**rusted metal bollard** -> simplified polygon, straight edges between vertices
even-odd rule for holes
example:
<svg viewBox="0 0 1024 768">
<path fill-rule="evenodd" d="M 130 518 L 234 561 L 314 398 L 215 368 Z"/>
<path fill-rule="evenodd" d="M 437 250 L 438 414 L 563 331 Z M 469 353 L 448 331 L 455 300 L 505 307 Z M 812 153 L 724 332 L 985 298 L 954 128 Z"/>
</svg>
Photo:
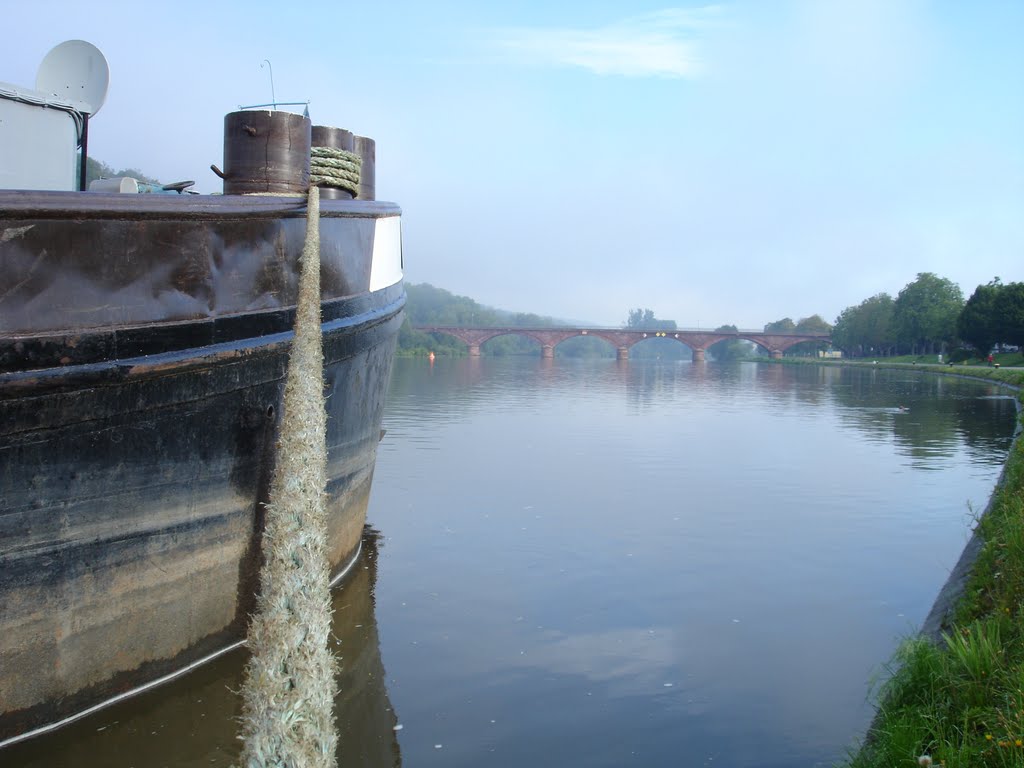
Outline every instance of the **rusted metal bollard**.
<svg viewBox="0 0 1024 768">
<path fill-rule="evenodd" d="M 306 117 L 278 110 L 274 111 L 243 110 L 226 114 L 224 125 L 224 169 L 222 173 L 224 194 L 304 194 L 309 189 L 311 133 L 311 121 Z"/>
</svg>

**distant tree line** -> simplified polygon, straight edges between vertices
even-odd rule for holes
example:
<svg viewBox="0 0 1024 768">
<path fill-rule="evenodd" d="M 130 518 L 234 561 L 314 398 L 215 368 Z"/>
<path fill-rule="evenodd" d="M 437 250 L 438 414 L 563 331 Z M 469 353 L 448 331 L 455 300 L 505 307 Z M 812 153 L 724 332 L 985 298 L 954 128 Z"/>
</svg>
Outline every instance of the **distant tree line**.
<svg viewBox="0 0 1024 768">
<path fill-rule="evenodd" d="M 412 284 L 406 283 L 407 301 L 405 317 L 399 333 L 398 348 L 401 355 L 425 355 L 432 351 L 439 356 L 464 356 L 467 352 L 467 346 L 455 337 L 441 333 L 427 333 L 416 330 L 416 326 L 446 326 L 511 327 L 520 328 L 565 326 L 565 322 L 531 313 L 517 313 L 486 307 L 467 297 L 457 295 L 429 284 Z M 532 339 L 518 335 L 502 335 L 483 343 L 482 350 L 488 356 L 527 355 L 540 355 L 539 344 Z M 556 355 L 563 357 L 603 357 L 614 356 L 614 350 L 601 340 L 591 337 L 576 337 L 558 344 Z"/>
<path fill-rule="evenodd" d="M 92 157 L 87 157 L 86 164 L 86 188 L 88 188 L 88 184 L 97 179 L 104 178 L 111 178 L 128 176 L 143 182 L 153 184 L 162 184 L 157 179 L 150 177 L 139 170 L 134 168 L 127 168 L 115 171 L 113 167 L 103 162 Z"/>
<path fill-rule="evenodd" d="M 880 293 L 844 310 L 837 319 L 832 334 L 833 344 L 852 356 L 950 353 L 962 359 L 974 355 L 985 357 L 999 344 L 1024 345 L 1024 283 L 1001 284 L 999 278 L 979 287 L 965 303 L 960 287 L 948 279 L 926 271 L 902 289 L 895 300 L 885 293 Z"/>
<path fill-rule="evenodd" d="M 763 329 L 765 333 L 780 334 L 833 334 L 833 327 L 817 313 L 808 317 L 802 318 L 795 322 L 788 317 L 766 324 Z M 826 350 L 831 345 L 826 341 L 807 341 L 798 343 L 788 348 L 785 353 L 788 356 L 817 356 L 818 352 Z M 767 350 L 762 347 L 757 347 L 758 354 L 767 354 Z"/>
</svg>

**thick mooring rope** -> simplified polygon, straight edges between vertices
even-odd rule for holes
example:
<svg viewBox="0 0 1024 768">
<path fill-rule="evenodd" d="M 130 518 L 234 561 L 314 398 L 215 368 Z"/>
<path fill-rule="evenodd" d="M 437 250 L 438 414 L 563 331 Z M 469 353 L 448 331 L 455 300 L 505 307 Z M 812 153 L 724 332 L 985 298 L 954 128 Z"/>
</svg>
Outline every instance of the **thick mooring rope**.
<svg viewBox="0 0 1024 768">
<path fill-rule="evenodd" d="M 311 147 L 310 184 L 340 188 L 350 192 L 356 197 L 359 188 L 362 159 L 358 154 L 344 150 L 327 147 L 315 147 Z"/>
<path fill-rule="evenodd" d="M 336 689 L 336 661 L 328 646 L 331 612 L 324 499 L 326 479 L 326 418 L 323 389 L 323 357 L 320 309 L 319 218 L 319 189 L 309 188 L 307 232 L 302 257 L 295 335 L 288 363 L 280 436 L 262 543 L 264 563 L 260 576 L 260 593 L 246 640 L 252 654 L 245 671 L 241 735 L 244 744 L 241 763 L 244 768 L 334 768 L 337 736 L 332 710 Z"/>
</svg>

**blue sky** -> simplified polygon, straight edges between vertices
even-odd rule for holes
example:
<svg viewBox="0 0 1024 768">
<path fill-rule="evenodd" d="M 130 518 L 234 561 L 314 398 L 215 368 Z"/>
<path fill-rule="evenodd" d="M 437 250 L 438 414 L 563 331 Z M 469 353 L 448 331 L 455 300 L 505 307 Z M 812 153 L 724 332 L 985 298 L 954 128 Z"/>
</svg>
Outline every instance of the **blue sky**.
<svg viewBox="0 0 1024 768">
<path fill-rule="evenodd" d="M 276 3 L 261 2 L 81 3 L 41 1 L 7 8 L 0 80 L 32 87 L 39 61 L 53 45 L 71 38 L 87 39 L 103 50 L 112 71 L 108 101 L 90 125 L 90 154 L 113 166 L 135 166 L 164 180 L 195 179 L 203 192 L 220 190 L 208 165 L 222 162 L 223 115 L 241 105 L 270 101 L 269 59 L 278 100 L 309 101 L 313 123 L 340 126 L 377 139 L 377 196 L 403 206 L 407 279 L 439 286 L 495 307 L 610 325 L 622 324 L 630 307 L 647 307 L 684 327 L 758 327 L 775 319 L 820 314 L 831 322 L 846 307 L 883 290 L 894 295 L 920 272 L 930 271 L 958 282 L 966 296 L 993 277 L 1024 279 L 1024 1 L 744 0 L 714 4 L 590 2 Z"/>
</svg>

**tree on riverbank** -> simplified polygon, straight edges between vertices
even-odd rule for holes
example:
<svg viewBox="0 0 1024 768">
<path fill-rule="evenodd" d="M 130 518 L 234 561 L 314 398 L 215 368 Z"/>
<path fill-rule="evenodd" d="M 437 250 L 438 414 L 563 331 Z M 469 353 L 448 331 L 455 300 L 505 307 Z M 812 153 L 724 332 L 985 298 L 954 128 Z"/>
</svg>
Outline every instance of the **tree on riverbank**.
<svg viewBox="0 0 1024 768">
<path fill-rule="evenodd" d="M 714 360 L 723 361 L 741 359 L 751 355 L 755 345 L 751 342 L 739 339 L 727 339 L 713 345 L 708 349 L 708 353 Z M 722 325 L 715 329 L 716 332 L 735 333 L 739 329 L 734 325 Z"/>
<path fill-rule="evenodd" d="M 831 334 L 834 327 L 817 314 L 808 317 L 799 319 L 795 327 L 795 333 L 812 334 Z M 809 341 L 796 344 L 787 351 L 789 354 L 802 355 L 811 355 L 816 356 L 818 352 L 828 349 L 830 343 L 822 341 Z"/>
<path fill-rule="evenodd" d="M 560 326 L 565 322 L 531 313 L 516 313 L 487 307 L 468 297 L 458 295 L 426 283 L 418 284 L 406 283 L 407 301 L 404 320 L 399 332 L 398 347 L 400 355 L 425 356 L 432 351 L 437 356 L 458 357 L 467 354 L 467 346 L 455 337 L 440 333 L 426 333 L 416 330 L 416 326 L 432 325 L 442 326 L 514 327 L 523 328 Z M 519 335 L 503 335 L 487 341 L 482 348 L 484 354 L 490 356 L 525 355 L 539 355 L 539 345 L 533 340 Z M 593 337 L 581 337 L 565 340 L 555 352 L 561 357 L 614 357 L 614 349 L 604 341 Z"/>
<path fill-rule="evenodd" d="M 957 319 L 957 330 L 961 339 L 973 346 L 979 357 L 985 357 L 999 340 L 1000 333 L 998 329 L 999 318 L 996 312 L 997 297 L 1003 287 L 998 277 L 985 285 L 979 285 L 967 301 Z"/>
<path fill-rule="evenodd" d="M 1016 282 L 1004 285 L 997 298 L 995 310 L 1001 321 L 1000 327 L 1001 337 L 999 341 L 1024 348 L 1024 283 Z"/>
<path fill-rule="evenodd" d="M 961 289 L 949 279 L 939 277 L 932 272 L 918 273 L 916 279 L 901 290 L 895 301 L 893 309 L 893 322 L 899 341 L 909 346 L 912 354 L 941 351 L 956 340 L 957 320 L 964 305 Z"/>
<path fill-rule="evenodd" d="M 879 293 L 855 306 L 847 307 L 838 317 L 832 332 L 833 344 L 853 356 L 873 355 L 878 356 L 910 352 L 911 354 L 945 352 L 948 346 L 957 344 L 958 335 L 958 320 L 965 305 L 961 289 L 949 279 L 926 272 L 918 274 L 915 280 L 905 286 L 894 301 L 887 293 Z"/>
<path fill-rule="evenodd" d="M 794 322 L 789 316 L 766 324 L 763 329 L 765 333 L 782 334 L 795 334 L 802 333 L 807 334 L 818 333 L 831 334 L 832 326 L 819 315 L 815 314 Z M 825 349 L 829 346 L 827 342 L 815 342 L 807 341 L 793 345 L 785 354 L 792 356 L 801 356 L 816 355 L 817 351 Z M 759 349 L 760 354 L 766 354 L 765 349 Z"/>
<path fill-rule="evenodd" d="M 661 359 L 672 360 L 689 359 L 690 353 L 689 349 L 675 340 L 654 337 L 643 341 L 632 347 L 630 351 L 630 356 L 636 359 Z M 650 308 L 636 308 L 628 311 L 627 321 L 624 327 L 631 330 L 672 331 L 677 330 L 677 323 L 673 320 L 658 319 Z"/>
<path fill-rule="evenodd" d="M 657 318 L 652 310 L 648 308 L 639 308 L 629 310 L 627 320 L 625 327 L 632 330 L 676 330 L 677 326 L 676 322 L 672 320 L 662 320 Z"/>
<path fill-rule="evenodd" d="M 796 325 L 790 317 L 785 318 L 772 322 L 766 324 L 763 329 L 765 333 L 776 333 L 781 334 L 794 333 L 796 329 Z"/>
<path fill-rule="evenodd" d="M 957 327 L 960 337 L 974 348 L 979 357 L 984 357 L 998 344 L 1024 345 L 1024 283 L 1011 283 L 1004 286 L 998 277 L 984 285 L 978 286 L 965 305 L 957 320 Z"/>
<path fill-rule="evenodd" d="M 127 168 L 115 171 L 113 167 L 92 157 L 86 157 L 86 186 L 94 180 L 102 178 L 112 178 L 126 176 L 131 177 L 143 182 L 159 185 L 161 182 L 154 178 L 150 177 L 139 170 L 134 168 Z"/>
<path fill-rule="evenodd" d="M 407 299 L 405 318 L 399 333 L 398 345 L 401 351 L 408 354 L 426 354 L 431 351 L 440 356 L 459 356 L 465 354 L 466 346 L 454 337 L 442 334 L 430 334 L 415 330 L 414 326 L 429 325 L 453 325 L 492 324 L 495 319 L 489 310 L 468 297 L 460 296 L 428 284 L 417 284 L 407 283 L 406 287 Z"/>
<path fill-rule="evenodd" d="M 880 293 L 863 301 L 859 305 L 846 308 L 837 319 L 832 332 L 833 345 L 852 356 L 875 355 L 891 355 L 895 350 L 896 341 L 893 325 L 893 314 L 894 300 L 887 293 Z"/>
</svg>

